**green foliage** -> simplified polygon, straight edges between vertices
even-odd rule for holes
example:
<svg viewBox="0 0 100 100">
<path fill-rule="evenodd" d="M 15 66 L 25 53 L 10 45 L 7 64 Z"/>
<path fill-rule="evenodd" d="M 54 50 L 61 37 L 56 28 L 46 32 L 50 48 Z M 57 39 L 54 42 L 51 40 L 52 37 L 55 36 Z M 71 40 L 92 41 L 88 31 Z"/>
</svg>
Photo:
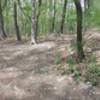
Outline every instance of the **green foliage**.
<svg viewBox="0 0 100 100">
<path fill-rule="evenodd" d="M 39 8 L 37 3 L 36 7 L 37 11 L 36 12 L 38 12 L 38 10 L 40 10 L 41 15 L 40 13 L 39 21 L 38 24 L 39 22 L 38 34 L 41 35 L 45 35 L 45 34 L 50 32 L 51 27 L 53 19 L 53 5 L 51 0 L 42 0 L 42 6 Z M 30 35 L 31 33 L 31 19 L 32 7 L 31 0 L 21 0 L 21 4 L 22 10 L 20 7 L 17 1 L 18 13 L 18 24 L 20 28 L 20 31 L 22 35 Z M 90 27 L 95 27 L 99 28 L 100 24 L 100 5 L 100 0 L 94 0 L 96 1 L 91 1 L 90 9 L 86 12 L 84 12 L 83 27 L 85 29 L 89 28 Z M 66 14 L 64 28 L 64 33 L 76 33 L 76 10 L 74 6 L 72 6 L 68 5 L 74 1 L 72 0 L 68 0 L 67 12 Z M 14 31 L 13 18 L 13 0 L 8 0 L 7 3 L 7 4 L 3 10 L 4 20 L 6 32 L 9 33 L 13 34 L 15 30 Z M 55 27 L 54 32 L 59 32 L 61 23 L 63 6 L 64 0 L 63 1 L 59 0 L 56 0 L 56 12 Z M 1 3 L 4 3 L 4 1 L 2 0 L 3 2 Z M 50 3 L 51 1 L 51 5 Z"/>
<path fill-rule="evenodd" d="M 67 65 L 67 73 L 68 75 L 72 75 L 73 77 L 76 81 L 80 81 L 81 77 L 81 70 L 79 65 L 77 64 L 75 64 L 74 59 L 72 57 L 68 57 L 70 58 L 67 60 L 68 67 Z"/>
<path fill-rule="evenodd" d="M 77 43 L 74 41 L 73 40 L 70 46 L 72 49 L 77 49 Z"/>
<path fill-rule="evenodd" d="M 87 63 L 88 64 L 86 76 L 85 75 L 86 81 L 90 81 L 93 85 L 100 85 L 100 65 L 97 64 L 96 57 L 95 55 L 92 55 Z"/>
<path fill-rule="evenodd" d="M 75 81 L 80 81 L 81 79 L 81 73 L 82 75 L 80 67 L 81 66 L 77 67 L 74 71 L 74 78 L 77 80 Z"/>
<path fill-rule="evenodd" d="M 100 10 L 96 10 L 96 8 L 93 12 L 92 19 L 93 24 L 91 25 L 94 27 L 99 27 L 100 25 L 100 12 L 99 14 Z"/>
<path fill-rule="evenodd" d="M 31 32 L 31 17 L 32 9 L 31 0 L 21 0 L 21 4 L 20 7 L 17 1 L 18 13 L 18 24 L 20 28 L 20 31 L 22 35 L 27 35 L 25 34 L 29 35 Z M 38 6 L 38 2 L 36 6 L 37 12 L 40 8 L 40 14 L 41 12 L 39 19 L 39 23 L 38 34 L 41 35 L 46 35 L 44 34 L 50 32 L 51 24 L 52 26 L 53 16 L 53 6 L 52 1 L 50 5 L 50 1 L 48 2 L 47 0 L 43 0 L 42 3 L 42 5 L 39 9 Z M 13 17 L 13 0 L 12 1 L 8 1 L 6 6 L 3 12 L 4 12 L 4 17 L 5 27 L 6 31 L 12 34 L 14 33 Z M 76 16 L 75 9 L 73 10 L 72 8 L 68 10 L 66 14 L 64 29 L 64 33 L 68 31 L 66 30 L 72 30 L 70 31 L 74 30 Z M 63 4 L 58 2 L 57 0 L 56 5 L 56 12 L 55 27 L 54 32 L 58 32 L 60 27 L 62 14 Z"/>
<path fill-rule="evenodd" d="M 55 64 L 57 64 L 57 65 L 62 63 L 62 61 L 60 53 L 58 53 L 60 52 L 56 53 Z"/>
<path fill-rule="evenodd" d="M 81 64 L 75 64 L 73 60 L 74 59 L 70 57 L 67 61 L 68 66 L 67 67 L 67 73 L 68 75 L 72 75 L 73 76 L 75 80 L 80 81 L 80 80 L 85 78 L 85 80 L 90 82 L 94 85 L 100 85 L 100 65 L 96 63 L 98 62 L 95 60 L 97 60 L 96 55 L 93 54 L 93 55 L 89 57 L 83 62 L 85 65 L 86 66 L 88 66 L 84 69 L 85 68 L 81 69 Z M 85 74 L 86 75 L 82 76 L 83 73 L 81 72 L 85 72 Z"/>
<path fill-rule="evenodd" d="M 67 61 L 68 66 L 67 67 L 67 74 L 69 74 L 69 75 L 73 73 L 74 72 L 74 68 L 73 67 L 74 63 L 72 57 L 69 57 Z"/>
<path fill-rule="evenodd" d="M 76 24 L 76 14 L 75 9 L 69 9 L 67 13 L 66 19 L 65 23 L 66 21 L 67 30 L 73 32 L 74 31 L 76 27 L 75 28 Z"/>
<path fill-rule="evenodd" d="M 99 7 L 100 3 L 100 0 L 91 1 L 91 0 L 90 1 L 90 7 L 88 11 L 86 13 L 84 17 L 84 28 L 90 28 L 88 27 L 93 28 L 99 28 L 100 24 L 100 12 L 99 14 L 100 10 L 100 5 Z"/>
</svg>

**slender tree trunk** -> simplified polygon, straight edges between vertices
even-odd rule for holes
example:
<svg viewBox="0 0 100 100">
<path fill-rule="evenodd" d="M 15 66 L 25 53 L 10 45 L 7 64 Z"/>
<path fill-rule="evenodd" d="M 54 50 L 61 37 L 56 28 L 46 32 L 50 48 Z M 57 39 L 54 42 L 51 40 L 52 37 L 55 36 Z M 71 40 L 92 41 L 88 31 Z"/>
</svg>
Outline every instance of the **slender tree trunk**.
<svg viewBox="0 0 100 100">
<path fill-rule="evenodd" d="M 77 47 L 79 60 L 82 61 L 84 58 L 85 57 L 83 49 L 82 38 L 82 19 L 83 21 L 82 13 L 82 9 L 81 5 L 80 0 L 74 0 L 75 6 L 76 6 L 77 18 Z"/>
<path fill-rule="evenodd" d="M 0 0 L 0 36 L 1 34 L 2 38 L 6 38 L 7 36 L 4 29 L 4 23 L 3 12 L 1 2 Z"/>
<path fill-rule="evenodd" d="M 56 0 L 53 0 L 53 9 L 54 7 L 53 12 L 53 16 L 52 25 L 51 32 L 54 32 L 55 26 L 56 13 Z"/>
<path fill-rule="evenodd" d="M 66 12 L 67 0 L 64 0 L 63 12 L 62 10 L 63 14 L 62 12 L 62 17 L 60 29 L 60 33 L 63 33 L 64 25 L 65 20 Z"/>
<path fill-rule="evenodd" d="M 85 10 L 88 10 L 90 7 L 90 0 L 84 0 Z"/>
<path fill-rule="evenodd" d="M 36 44 L 36 38 L 37 40 L 36 33 L 36 0 L 32 0 L 32 22 L 31 35 L 31 44 Z"/>
<path fill-rule="evenodd" d="M 4 0 L 4 5 L 3 3 L 2 9 L 5 9 L 7 5 L 7 0 Z"/>
<path fill-rule="evenodd" d="M 15 0 L 14 2 L 14 6 L 13 4 L 14 8 L 14 23 L 16 34 L 18 42 L 19 41 L 21 41 L 21 37 L 18 24 L 17 17 L 17 5 Z"/>
<path fill-rule="evenodd" d="M 51 25 L 52 21 L 52 10 L 53 0 L 48 0 L 49 2 L 49 23 L 48 21 L 49 29 L 50 34 L 52 31 L 52 23 Z"/>
<path fill-rule="evenodd" d="M 86 26 L 86 30 L 91 27 L 91 17 L 89 16 L 91 16 L 90 12 L 91 12 L 90 4 L 90 0 L 86 0 L 84 2 L 85 6 L 85 10 L 84 14 L 85 12 L 86 24 L 87 22 Z"/>
<path fill-rule="evenodd" d="M 38 0 L 38 11 L 37 15 L 36 28 L 36 38 L 38 35 L 38 31 L 39 27 L 38 22 L 39 24 L 39 19 L 41 11 L 41 9 L 40 9 L 42 4 L 42 0 Z"/>
</svg>

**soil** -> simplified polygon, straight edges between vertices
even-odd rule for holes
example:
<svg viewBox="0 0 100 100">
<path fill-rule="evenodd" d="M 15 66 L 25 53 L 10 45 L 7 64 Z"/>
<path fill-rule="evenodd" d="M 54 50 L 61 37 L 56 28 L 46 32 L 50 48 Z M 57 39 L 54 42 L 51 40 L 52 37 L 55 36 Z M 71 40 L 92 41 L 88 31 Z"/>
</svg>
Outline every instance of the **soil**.
<svg viewBox="0 0 100 100">
<path fill-rule="evenodd" d="M 36 45 L 29 45 L 29 42 L 25 43 L 18 43 L 12 40 L 10 40 L 0 41 L 0 100 L 100 100 L 100 89 L 95 87 L 93 87 L 89 84 L 80 82 L 81 83 L 76 83 L 71 77 L 66 75 L 62 76 L 57 69 L 57 67 L 55 63 L 55 54 L 56 50 L 60 49 L 65 46 L 68 47 L 70 42 L 74 39 L 73 38 L 72 36 L 64 36 L 61 38 L 57 38 L 56 41 L 52 40 L 48 41 L 45 41 Z"/>
</svg>

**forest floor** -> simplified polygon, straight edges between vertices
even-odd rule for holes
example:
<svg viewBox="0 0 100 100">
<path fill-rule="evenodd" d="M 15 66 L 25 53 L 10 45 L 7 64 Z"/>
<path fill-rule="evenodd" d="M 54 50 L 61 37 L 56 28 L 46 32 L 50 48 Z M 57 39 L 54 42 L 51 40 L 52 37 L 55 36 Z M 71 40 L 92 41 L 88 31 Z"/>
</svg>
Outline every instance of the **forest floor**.
<svg viewBox="0 0 100 100">
<path fill-rule="evenodd" d="M 62 76 L 57 69 L 57 67 L 55 63 L 55 53 L 58 50 L 64 51 L 63 50 L 62 48 L 66 46 L 66 48 L 69 47 L 70 42 L 76 37 L 67 35 L 60 38 L 56 38 L 56 41 L 52 40 L 54 39 L 48 41 L 42 42 L 36 45 L 29 45 L 29 42 L 25 43 L 19 43 L 12 40 L 10 40 L 0 41 L 0 100 L 100 100 L 100 89 L 95 87 L 92 87 L 87 84 L 81 82 L 77 84 L 70 76 L 64 75 Z"/>
</svg>

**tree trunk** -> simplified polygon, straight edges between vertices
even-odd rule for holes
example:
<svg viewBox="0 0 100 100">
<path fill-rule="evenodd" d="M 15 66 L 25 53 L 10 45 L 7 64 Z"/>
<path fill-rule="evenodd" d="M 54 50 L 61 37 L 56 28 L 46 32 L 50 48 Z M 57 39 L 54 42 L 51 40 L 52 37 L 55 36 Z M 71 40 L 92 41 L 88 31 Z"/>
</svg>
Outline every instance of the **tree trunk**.
<svg viewBox="0 0 100 100">
<path fill-rule="evenodd" d="M 0 36 L 1 34 L 2 38 L 6 38 L 7 36 L 4 29 L 4 21 L 2 8 L 1 1 L 0 2 Z"/>
<path fill-rule="evenodd" d="M 87 11 L 90 7 L 90 0 L 84 0 L 85 11 L 86 9 Z"/>
<path fill-rule="evenodd" d="M 38 22 L 39 24 L 39 20 L 41 9 L 40 9 L 42 4 L 42 0 L 38 0 L 38 10 L 37 15 L 36 28 L 36 38 L 38 35 L 38 31 L 39 27 Z"/>
<path fill-rule="evenodd" d="M 31 36 L 31 44 L 36 44 L 36 38 L 37 40 L 36 33 L 36 0 L 32 0 L 32 23 Z"/>
<path fill-rule="evenodd" d="M 19 28 L 17 20 L 17 5 L 15 0 L 14 2 L 14 6 L 13 4 L 14 8 L 14 23 L 16 34 L 18 42 L 19 41 L 21 41 L 21 36 L 20 35 Z"/>
<path fill-rule="evenodd" d="M 84 1 L 85 7 L 85 13 L 84 11 L 85 15 L 86 23 L 87 23 L 85 29 L 86 30 L 91 27 L 91 20 L 90 16 L 91 16 L 90 12 L 91 12 L 90 4 L 90 0 L 86 0 Z"/>
<path fill-rule="evenodd" d="M 53 16 L 52 11 L 53 0 L 48 0 L 49 2 L 49 23 L 48 21 L 49 29 L 50 34 L 52 31 L 52 14 Z"/>
<path fill-rule="evenodd" d="M 56 13 L 56 0 L 53 0 L 53 9 L 54 7 L 53 12 L 53 16 L 52 25 L 51 32 L 54 32 L 55 27 L 55 23 Z"/>
<path fill-rule="evenodd" d="M 83 49 L 82 38 L 82 19 L 83 21 L 82 13 L 82 9 L 81 5 L 80 0 L 74 0 L 75 6 L 76 6 L 77 18 L 77 48 L 79 60 L 82 61 L 84 58 L 85 57 Z"/>
<path fill-rule="evenodd" d="M 64 25 L 65 20 L 66 12 L 67 0 L 64 0 L 64 4 L 63 9 L 62 17 L 60 29 L 60 33 L 63 33 Z"/>
</svg>

